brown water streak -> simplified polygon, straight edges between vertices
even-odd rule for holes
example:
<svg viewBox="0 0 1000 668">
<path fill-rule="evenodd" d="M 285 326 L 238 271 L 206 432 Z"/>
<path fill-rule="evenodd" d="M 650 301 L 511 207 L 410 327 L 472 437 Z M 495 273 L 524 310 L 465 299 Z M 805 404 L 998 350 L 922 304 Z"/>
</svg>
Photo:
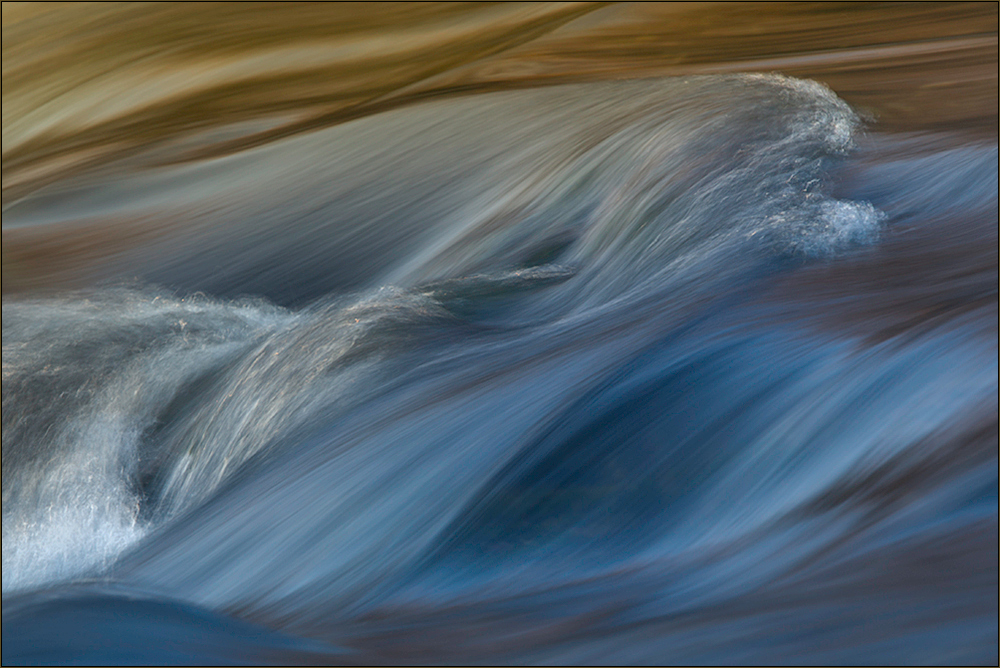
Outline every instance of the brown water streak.
<svg viewBox="0 0 1000 668">
<path fill-rule="evenodd" d="M 902 3 L 707 3 L 258 3 L 42 4 L 3 3 L 3 208 L 24 197 L 70 179 L 109 178 L 151 166 L 221 155 L 431 98 L 572 82 L 683 74 L 764 70 L 817 79 L 876 119 L 882 131 L 950 131 L 950 138 L 997 141 L 998 5 L 992 2 Z M 141 233 L 121 235 L 122 225 L 100 221 L 68 229 L 3 230 L 3 294 L 86 283 L 87 267 L 166 232 L 171 225 L 163 220 Z"/>
</svg>

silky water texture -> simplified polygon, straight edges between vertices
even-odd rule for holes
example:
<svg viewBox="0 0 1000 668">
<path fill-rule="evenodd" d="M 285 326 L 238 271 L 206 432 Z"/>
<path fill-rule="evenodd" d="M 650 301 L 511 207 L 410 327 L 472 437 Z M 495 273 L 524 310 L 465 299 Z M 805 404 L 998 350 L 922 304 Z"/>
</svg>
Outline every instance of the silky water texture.
<svg viewBox="0 0 1000 668">
<path fill-rule="evenodd" d="M 14 163 L 4 201 L 3 394 L 3 658 L 5 663 L 996 663 L 997 648 L 997 144 L 987 133 L 879 132 L 879 120 L 808 78 L 740 72 L 570 82 L 433 96 L 203 154 L 157 143 L 151 158 L 114 172 L 72 161 L 40 180 Z M 28 154 L 17 124 L 6 119 L 14 159 Z"/>
</svg>

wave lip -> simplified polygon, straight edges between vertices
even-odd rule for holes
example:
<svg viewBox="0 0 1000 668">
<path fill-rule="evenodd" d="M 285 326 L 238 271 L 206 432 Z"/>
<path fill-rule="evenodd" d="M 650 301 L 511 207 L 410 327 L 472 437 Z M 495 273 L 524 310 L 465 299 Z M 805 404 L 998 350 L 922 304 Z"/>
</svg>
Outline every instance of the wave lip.
<svg viewBox="0 0 1000 668">
<path fill-rule="evenodd" d="M 840 325 L 861 298 L 875 310 L 894 301 L 874 287 L 861 295 L 786 287 L 829 267 L 851 272 L 882 251 L 891 263 L 912 263 L 905 244 L 879 244 L 914 229 L 930 238 L 946 228 L 937 213 L 962 209 L 972 235 L 984 207 L 981 181 L 922 191 L 923 162 L 894 184 L 891 166 L 865 167 L 881 179 L 852 185 L 859 118 L 823 85 L 769 74 L 567 85 L 428 102 L 107 187 L 95 184 L 86 202 L 94 216 L 112 199 L 119 212 L 170 201 L 190 219 L 164 240 L 142 277 L 168 288 L 107 288 L 4 303 L 4 587 L 27 600 L 51 587 L 55 610 L 132 608 L 154 628 L 173 636 L 203 617 L 227 652 L 250 652 L 244 621 L 351 650 L 372 662 L 432 655 L 445 660 L 650 661 L 665 654 L 706 662 L 790 655 L 811 659 L 908 656 L 908 642 L 945 657 L 959 646 L 914 632 L 941 622 L 940 610 L 962 608 L 955 631 L 977 657 L 988 643 L 982 583 L 996 574 L 989 541 L 996 521 L 996 346 L 981 336 L 987 312 L 981 276 L 953 299 L 978 305 L 868 338 Z M 74 221 L 64 201 L 41 197 L 17 213 L 40 229 Z M 966 569 L 947 576 L 919 559 L 941 540 L 965 546 L 945 555 Z M 135 592 L 135 605 L 70 585 L 91 576 Z M 841 633 L 853 650 L 815 650 L 807 638 Z M 866 631 L 864 608 L 873 590 L 883 621 Z M 179 298 L 170 290 L 203 289 L 214 297 Z M 794 621 L 785 637 L 766 632 L 777 620 Z M 945 257 L 941 243 L 925 246 L 929 257 Z M 260 296 L 234 302 L 238 289 Z"/>
</svg>

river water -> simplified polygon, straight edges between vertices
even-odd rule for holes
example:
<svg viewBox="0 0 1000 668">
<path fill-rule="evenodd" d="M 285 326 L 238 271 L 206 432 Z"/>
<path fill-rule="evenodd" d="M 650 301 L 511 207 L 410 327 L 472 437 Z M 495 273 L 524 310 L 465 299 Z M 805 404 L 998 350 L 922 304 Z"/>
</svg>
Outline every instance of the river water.
<svg viewBox="0 0 1000 668">
<path fill-rule="evenodd" d="M 997 7 L 995 3 L 363 4 L 3 4 L 3 663 L 995 664 L 997 660 L 997 188 Z"/>
</svg>

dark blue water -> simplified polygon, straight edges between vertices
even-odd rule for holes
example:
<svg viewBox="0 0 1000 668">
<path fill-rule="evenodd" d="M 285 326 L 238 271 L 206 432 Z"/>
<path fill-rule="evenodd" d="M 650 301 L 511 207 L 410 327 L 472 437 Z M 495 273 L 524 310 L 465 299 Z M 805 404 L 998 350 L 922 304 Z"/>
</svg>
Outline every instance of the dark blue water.
<svg viewBox="0 0 1000 668">
<path fill-rule="evenodd" d="M 600 83 L 488 94 L 416 105 L 217 158 L 36 196 L 5 211 L 4 227 L 46 226 L 103 216 L 173 215 L 174 223 L 150 242 L 110 260 L 87 290 L 3 299 L 3 663 L 996 663 L 997 646 L 997 146 L 945 137 L 881 135 L 820 84 L 781 77 L 740 75 Z"/>
</svg>

